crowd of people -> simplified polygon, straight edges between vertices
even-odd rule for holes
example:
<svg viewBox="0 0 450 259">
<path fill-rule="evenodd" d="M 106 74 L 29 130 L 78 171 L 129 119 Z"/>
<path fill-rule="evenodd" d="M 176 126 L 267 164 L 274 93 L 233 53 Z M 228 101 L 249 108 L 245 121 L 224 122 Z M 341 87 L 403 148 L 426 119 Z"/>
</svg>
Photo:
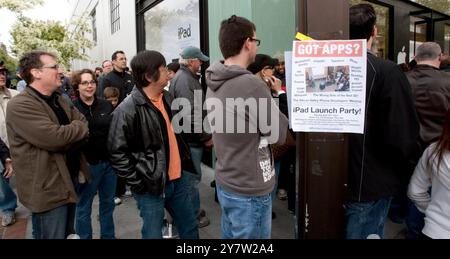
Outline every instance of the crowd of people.
<svg viewBox="0 0 450 259">
<path fill-rule="evenodd" d="M 288 199 L 289 211 L 295 211 L 295 136 L 288 128 L 288 111 L 284 59 L 256 53 L 261 42 L 257 37 L 255 24 L 245 18 L 234 15 L 220 23 L 219 42 L 224 61 L 214 63 L 207 69 L 205 78 L 207 89 L 202 88 L 200 75 L 201 67 L 210 60 L 199 48 L 190 46 L 183 49 L 178 62 L 168 64 L 161 53 L 151 50 L 143 51 L 134 56 L 128 68 L 126 53 L 117 51 L 99 67 L 64 74 L 59 67 L 56 56 L 46 51 L 33 51 L 25 54 L 19 61 L 17 91 L 7 87 L 7 70 L 0 65 L 0 168 L 3 173 L 0 182 L 0 209 L 2 213 L 2 227 L 14 224 L 17 198 L 8 181 L 15 174 L 19 200 L 32 214 L 33 239 L 63 239 L 74 235 L 83 239 L 92 239 L 92 205 L 95 195 L 99 197 L 100 238 L 106 239 L 116 238 L 113 216 L 114 208 L 121 203 L 121 198 L 128 190 L 135 199 L 143 222 L 141 233 L 144 239 L 161 239 L 166 211 L 171 214 L 181 239 L 199 239 L 199 228 L 209 226 L 210 220 L 200 200 L 199 185 L 202 178 L 201 161 L 206 148 L 214 148 L 216 154 L 215 183 L 217 196 L 221 209 L 221 236 L 225 239 L 271 239 L 272 218 L 272 198 Z M 346 237 L 350 239 L 383 238 L 386 219 L 396 213 L 395 208 L 405 208 L 399 219 L 407 224 L 409 238 L 450 238 L 450 203 L 448 199 L 450 183 L 450 106 L 450 73 L 441 68 L 447 62 L 438 43 L 428 42 L 417 47 L 414 66 L 398 65 L 378 57 L 370 49 L 377 35 L 375 10 L 368 3 L 350 7 L 350 39 L 367 39 L 368 50 L 367 93 L 364 134 L 349 134 L 348 188 L 349 194 L 346 205 Z M 237 109 L 229 99 L 263 100 L 266 106 L 241 110 Z M 189 109 L 176 103 L 181 99 L 187 102 Z M 244 132 L 239 132 L 239 125 L 245 125 Z"/>
</svg>

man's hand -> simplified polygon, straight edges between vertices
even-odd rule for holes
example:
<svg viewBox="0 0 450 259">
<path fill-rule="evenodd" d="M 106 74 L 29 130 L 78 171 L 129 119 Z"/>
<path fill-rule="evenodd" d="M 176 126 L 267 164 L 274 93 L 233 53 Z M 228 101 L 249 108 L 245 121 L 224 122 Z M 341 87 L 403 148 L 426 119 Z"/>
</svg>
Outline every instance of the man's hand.
<svg viewBox="0 0 450 259">
<path fill-rule="evenodd" d="M 269 78 L 271 85 L 272 90 L 273 90 L 278 93 L 279 92 L 281 91 L 282 87 L 282 81 L 279 79 L 273 76 L 270 78 Z"/>
<path fill-rule="evenodd" d="M 207 141 L 206 141 L 204 145 L 206 146 L 204 147 L 212 147 L 214 145 L 213 140 L 212 138 L 210 139 Z"/>
<path fill-rule="evenodd" d="M 7 179 L 11 178 L 13 174 L 12 160 L 9 158 L 7 158 L 5 162 L 5 170 L 4 177 Z"/>
</svg>

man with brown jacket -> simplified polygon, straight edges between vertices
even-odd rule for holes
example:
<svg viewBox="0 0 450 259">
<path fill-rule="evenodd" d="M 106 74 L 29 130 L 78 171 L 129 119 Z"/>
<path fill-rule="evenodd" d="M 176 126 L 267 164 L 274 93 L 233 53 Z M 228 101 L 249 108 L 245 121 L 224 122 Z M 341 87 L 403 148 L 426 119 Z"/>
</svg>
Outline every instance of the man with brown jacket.
<svg viewBox="0 0 450 259">
<path fill-rule="evenodd" d="M 412 89 L 413 96 L 415 100 L 415 104 L 420 122 L 420 138 L 423 151 L 432 143 L 438 140 L 441 135 L 447 112 L 450 107 L 450 74 L 439 70 L 442 58 L 442 51 L 440 45 L 434 42 L 426 42 L 417 47 L 415 59 L 417 63 L 416 67 L 406 74 Z"/>
<path fill-rule="evenodd" d="M 75 151 L 76 146 L 88 137 L 88 125 L 86 119 L 57 92 L 60 82 L 56 57 L 50 53 L 39 51 L 34 51 L 24 55 L 20 61 L 20 66 L 23 70 L 22 75 L 28 85 L 26 90 L 10 101 L 8 106 L 6 119 L 8 136 L 13 164 L 16 174 L 18 195 L 22 204 L 32 211 L 33 234 L 35 239 L 64 239 L 71 228 L 71 218 L 73 205 L 77 202 L 77 197 L 74 187 L 73 180 L 79 178 L 79 172 L 83 171 L 85 163 L 81 163 L 80 153 Z M 89 176 L 86 170 L 85 178 Z"/>
</svg>

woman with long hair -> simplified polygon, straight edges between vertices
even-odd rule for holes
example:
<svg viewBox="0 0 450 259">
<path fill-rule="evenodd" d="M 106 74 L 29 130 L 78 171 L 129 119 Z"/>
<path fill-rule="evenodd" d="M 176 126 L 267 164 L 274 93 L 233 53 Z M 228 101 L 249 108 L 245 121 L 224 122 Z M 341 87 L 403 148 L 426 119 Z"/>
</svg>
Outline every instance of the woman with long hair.
<svg viewBox="0 0 450 259">
<path fill-rule="evenodd" d="M 426 149 L 415 170 L 410 182 L 408 190 L 408 196 L 416 205 L 419 210 L 425 213 L 425 225 L 422 232 L 424 238 L 439 239 L 450 239 L 450 110 L 448 110 L 446 117 L 446 121 L 443 128 L 443 132 L 438 142 L 432 144 Z"/>
</svg>

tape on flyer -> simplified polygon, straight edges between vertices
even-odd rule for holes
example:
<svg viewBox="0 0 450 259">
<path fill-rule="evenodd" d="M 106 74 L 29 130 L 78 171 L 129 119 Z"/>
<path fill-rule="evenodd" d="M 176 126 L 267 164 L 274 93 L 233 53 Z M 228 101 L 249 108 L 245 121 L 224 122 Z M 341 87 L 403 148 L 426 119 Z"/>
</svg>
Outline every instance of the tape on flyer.
<svg viewBox="0 0 450 259">
<path fill-rule="evenodd" d="M 310 41 L 314 40 L 314 39 L 310 37 L 299 32 L 298 32 L 296 36 L 296 39 L 302 41 Z"/>
</svg>

